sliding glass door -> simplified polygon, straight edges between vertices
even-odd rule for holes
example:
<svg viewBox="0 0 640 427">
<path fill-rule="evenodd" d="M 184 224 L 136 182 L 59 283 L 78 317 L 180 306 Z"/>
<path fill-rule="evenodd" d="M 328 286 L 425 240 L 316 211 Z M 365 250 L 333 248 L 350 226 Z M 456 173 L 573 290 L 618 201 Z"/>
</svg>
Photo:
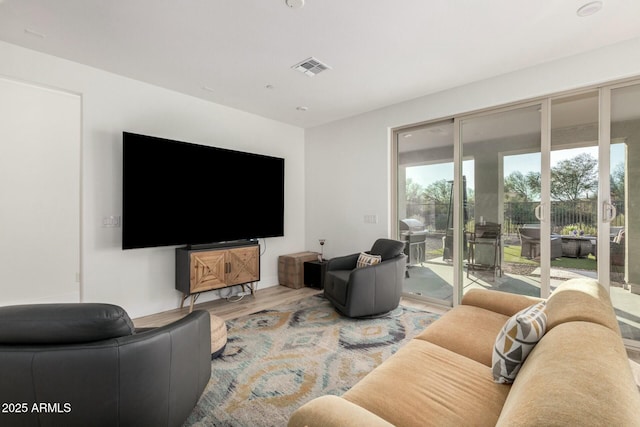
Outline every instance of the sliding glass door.
<svg viewBox="0 0 640 427">
<path fill-rule="evenodd" d="M 596 278 L 610 293 L 625 340 L 640 348 L 640 263 L 633 262 L 640 251 L 640 200 L 640 144 L 640 82 L 636 81 L 545 98 L 540 100 L 403 129 L 394 133 L 397 202 L 395 232 L 405 242 L 408 265 L 404 293 L 447 305 L 456 305 L 466 290 L 480 287 L 546 298 L 562 281 L 576 277 Z"/>
<path fill-rule="evenodd" d="M 604 205 L 604 221 L 609 223 L 607 240 L 601 239 L 597 243 L 604 241 L 608 247 L 598 251 L 598 255 L 608 259 L 610 283 L 610 294 L 619 322 L 623 338 L 640 349 L 640 264 L 636 260 L 640 254 L 640 195 L 640 108 L 640 83 L 636 83 L 603 90 L 604 107 L 610 106 L 609 128 L 603 138 L 610 140 L 607 152 L 609 156 L 610 176 L 606 201 L 609 205 Z"/>
<path fill-rule="evenodd" d="M 551 100 L 551 123 L 550 188 L 551 207 L 550 220 L 553 235 L 556 236 L 558 252 L 551 263 L 550 277 L 552 290 L 561 282 L 570 278 L 583 277 L 598 278 L 596 255 L 598 228 L 598 207 L 601 203 L 598 196 L 599 170 L 606 179 L 608 175 L 606 165 L 599 160 L 599 92 L 595 90 Z"/>
<path fill-rule="evenodd" d="M 466 186 L 462 191 L 468 202 L 464 210 L 462 245 L 467 251 L 463 255 L 463 281 L 464 291 L 475 288 L 487 288 L 533 296 L 540 296 L 540 262 L 544 249 L 541 243 L 541 176 L 542 104 L 537 103 L 529 105 L 471 117 L 460 120 L 461 155 L 464 160 L 462 171 Z M 472 167 L 464 167 L 472 161 Z"/>
<path fill-rule="evenodd" d="M 452 238 L 453 222 L 453 201 L 452 196 L 454 176 L 453 147 L 453 120 L 449 120 L 404 130 L 396 134 L 397 154 L 397 231 L 399 238 L 405 242 L 405 250 L 408 265 L 404 283 L 404 292 L 413 296 L 421 297 L 443 305 L 451 306 L 453 294 L 453 242 Z"/>
</svg>

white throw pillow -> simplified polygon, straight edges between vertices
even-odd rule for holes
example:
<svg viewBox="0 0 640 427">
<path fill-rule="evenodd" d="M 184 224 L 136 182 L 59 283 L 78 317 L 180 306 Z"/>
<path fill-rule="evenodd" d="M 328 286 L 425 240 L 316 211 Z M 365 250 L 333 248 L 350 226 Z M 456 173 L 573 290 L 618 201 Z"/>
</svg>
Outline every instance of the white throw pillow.
<svg viewBox="0 0 640 427">
<path fill-rule="evenodd" d="M 364 252 L 361 252 L 358 258 L 356 267 L 359 268 L 368 266 L 378 264 L 381 262 L 381 256 L 379 255 L 374 255 L 368 254 Z"/>
<path fill-rule="evenodd" d="M 522 310 L 509 318 L 496 338 L 492 358 L 492 368 L 493 378 L 496 383 L 512 383 L 529 353 L 545 333 L 547 317 L 544 311 L 546 302 L 542 301 Z"/>
</svg>

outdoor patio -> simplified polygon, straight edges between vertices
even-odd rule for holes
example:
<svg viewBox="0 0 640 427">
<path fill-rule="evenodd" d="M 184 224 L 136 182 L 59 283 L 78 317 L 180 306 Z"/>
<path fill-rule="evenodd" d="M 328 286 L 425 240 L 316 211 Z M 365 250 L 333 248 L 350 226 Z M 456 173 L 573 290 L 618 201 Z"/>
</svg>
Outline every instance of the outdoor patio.
<svg viewBox="0 0 640 427">
<path fill-rule="evenodd" d="M 466 262 L 463 277 L 464 292 L 474 288 L 492 289 L 532 296 L 540 296 L 540 267 L 535 261 L 520 257 L 520 246 L 505 244 L 504 248 L 503 269 L 502 275 L 494 274 L 494 270 L 471 270 L 468 275 Z M 432 241 L 427 245 L 425 261 L 410 265 L 404 287 L 405 292 L 416 295 L 445 301 L 451 304 L 453 297 L 453 267 L 450 260 L 442 260 L 442 241 L 440 237 L 438 248 L 437 239 L 426 239 Z M 613 270 L 611 285 L 611 298 L 618 317 L 623 337 L 634 340 L 640 340 L 640 295 L 631 292 L 622 284 L 623 273 Z M 591 256 L 584 258 L 561 258 L 554 260 L 550 271 L 551 281 L 550 285 L 552 290 L 561 282 L 572 278 L 581 277 L 597 278 L 595 259 Z"/>
</svg>

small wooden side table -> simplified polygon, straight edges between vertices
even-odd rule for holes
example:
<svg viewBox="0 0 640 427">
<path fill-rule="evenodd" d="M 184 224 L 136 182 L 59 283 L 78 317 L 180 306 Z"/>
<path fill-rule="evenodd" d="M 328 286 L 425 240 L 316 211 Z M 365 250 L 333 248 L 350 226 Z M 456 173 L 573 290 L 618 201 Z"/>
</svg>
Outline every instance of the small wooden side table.
<svg viewBox="0 0 640 427">
<path fill-rule="evenodd" d="M 304 264 L 304 284 L 307 286 L 322 289 L 324 289 L 324 279 L 327 265 L 329 261 L 305 261 Z"/>
</svg>

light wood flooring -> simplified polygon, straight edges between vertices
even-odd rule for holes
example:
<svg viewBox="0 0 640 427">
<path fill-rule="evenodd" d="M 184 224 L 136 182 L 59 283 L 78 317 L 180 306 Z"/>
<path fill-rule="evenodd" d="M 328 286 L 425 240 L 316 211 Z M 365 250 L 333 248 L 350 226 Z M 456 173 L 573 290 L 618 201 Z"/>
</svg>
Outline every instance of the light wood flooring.
<svg viewBox="0 0 640 427">
<path fill-rule="evenodd" d="M 320 293 L 321 290 L 308 287 L 293 289 L 280 285 L 262 289 L 258 289 L 253 296 L 249 295 L 236 302 L 232 300 L 222 299 L 195 304 L 194 310 L 207 310 L 225 321 L 282 305 L 287 305 L 305 297 Z M 139 328 L 163 326 L 181 318 L 189 313 L 188 303 L 185 307 L 143 317 L 133 319 L 134 325 Z M 441 314 L 447 310 L 435 307 L 419 301 L 403 298 L 401 304 Z"/>
</svg>

